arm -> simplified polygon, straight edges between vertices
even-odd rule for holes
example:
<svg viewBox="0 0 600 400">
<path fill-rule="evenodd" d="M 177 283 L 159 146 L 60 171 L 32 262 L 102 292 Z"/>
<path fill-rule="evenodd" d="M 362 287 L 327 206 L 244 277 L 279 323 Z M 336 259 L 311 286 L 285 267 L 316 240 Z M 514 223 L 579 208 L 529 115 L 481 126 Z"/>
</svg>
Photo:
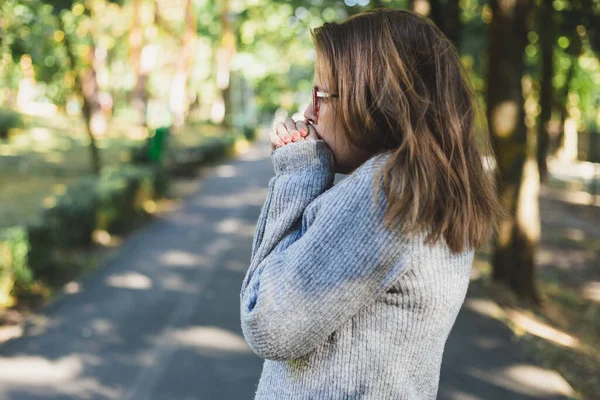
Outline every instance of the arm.
<svg viewBox="0 0 600 400">
<path fill-rule="evenodd" d="M 257 250 L 264 255 L 272 251 L 274 245 L 281 241 L 286 232 L 294 227 L 294 223 L 301 222 L 301 217 L 305 209 L 314 199 L 333 186 L 334 177 L 333 166 L 334 162 L 332 152 L 323 140 L 295 142 L 271 151 L 271 157 L 276 175 L 269 180 L 267 197 L 263 205 L 256 227 L 252 248 L 251 259 L 255 258 Z M 266 232 L 268 240 L 262 244 Z M 248 273 L 244 282 L 244 287 L 250 274 Z M 249 273 L 254 269 L 250 268 Z"/>
<path fill-rule="evenodd" d="M 243 333 L 252 350 L 263 358 L 278 360 L 291 360 L 305 355 L 326 341 L 327 337 L 364 307 L 386 291 L 405 269 L 406 262 L 402 257 L 402 240 L 397 232 L 385 230 L 382 224 L 385 207 L 372 200 L 372 179 L 368 173 L 349 177 L 353 181 L 341 186 L 334 201 L 321 205 L 313 222 L 302 236 L 292 231 L 276 231 L 277 218 L 267 222 L 263 242 L 267 242 L 269 251 L 259 251 L 253 256 L 249 272 L 241 293 L 241 319 Z M 289 209 L 297 196 L 296 187 L 282 185 L 269 206 L 279 210 Z M 276 217 L 286 221 L 284 212 Z M 281 233 L 273 238 L 269 236 L 270 232 Z"/>
</svg>

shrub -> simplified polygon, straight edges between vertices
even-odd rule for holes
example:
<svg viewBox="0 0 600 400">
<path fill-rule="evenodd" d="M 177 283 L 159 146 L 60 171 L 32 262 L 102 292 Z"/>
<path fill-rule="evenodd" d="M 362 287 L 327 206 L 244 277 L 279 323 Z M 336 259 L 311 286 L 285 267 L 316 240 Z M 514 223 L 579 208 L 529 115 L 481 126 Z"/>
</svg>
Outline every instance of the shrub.
<svg viewBox="0 0 600 400">
<path fill-rule="evenodd" d="M 162 166 L 163 165 L 156 165 L 151 165 L 147 167 L 151 173 L 152 179 L 152 184 L 154 188 L 154 193 L 156 198 L 161 198 L 166 196 L 168 192 L 170 180 L 170 177 L 168 169 Z"/>
<path fill-rule="evenodd" d="M 92 234 L 96 226 L 96 217 L 98 206 L 98 202 L 96 190 L 99 181 L 97 177 L 93 176 L 88 176 L 69 186 L 65 193 L 57 198 L 55 206 L 44 210 L 42 213 L 42 222 L 51 232 L 50 242 L 55 245 L 64 247 L 83 246 L 91 243 Z"/>
<path fill-rule="evenodd" d="M 211 162 L 220 159 L 227 154 L 232 150 L 236 140 L 235 136 L 230 134 L 225 135 L 210 137 L 206 138 L 200 145 L 202 156 L 203 161 Z"/>
<path fill-rule="evenodd" d="M 52 207 L 43 210 L 36 220 L 24 227 L 4 232 L 0 241 L 0 297 L 10 290 L 8 282 L 13 278 L 15 289 L 26 291 L 34 279 L 52 287 L 62 284 L 70 279 L 84 267 L 83 262 L 78 256 L 78 248 L 91 244 L 93 230 L 104 229 L 111 233 L 123 233 L 147 214 L 143 207 L 146 201 L 157 198 L 165 192 L 168 180 L 163 169 L 158 166 L 139 166 L 127 165 L 119 168 L 104 170 L 100 177 L 92 176 L 83 178 L 74 184 L 69 186 L 64 194 L 56 198 L 56 204 Z"/>
<path fill-rule="evenodd" d="M 129 150 L 131 155 L 130 159 L 133 164 L 147 164 L 150 162 L 148 146 L 148 142 L 147 141 L 140 145 L 132 146 Z"/>
<path fill-rule="evenodd" d="M 29 250 L 27 256 L 28 267 L 32 272 L 34 278 L 47 283 L 54 282 L 56 276 L 62 274 L 58 273 L 62 266 L 58 256 L 58 246 L 54 242 L 57 235 L 56 231 L 57 227 L 44 223 L 43 218 L 38 218 L 37 220 L 29 224 L 26 228 Z"/>
<path fill-rule="evenodd" d="M 23 123 L 22 118 L 20 114 L 14 111 L 7 109 L 0 109 L 0 139 L 6 139 L 8 136 L 10 130 L 14 128 L 23 128 Z"/>
<path fill-rule="evenodd" d="M 178 176 L 191 176 L 195 175 L 195 167 L 207 163 L 211 163 L 231 154 L 235 146 L 237 136 L 229 133 L 218 136 L 214 136 L 204 137 L 202 141 L 196 146 L 173 149 L 171 150 L 169 168 L 171 173 Z"/>
<path fill-rule="evenodd" d="M 252 140 L 256 139 L 257 135 L 257 127 L 255 126 L 244 126 L 243 131 L 243 133 L 247 140 Z"/>
<path fill-rule="evenodd" d="M 12 255 L 6 242 L 0 241 L 0 310 L 5 307 L 11 304 L 11 299 L 10 294 L 12 290 L 14 282 L 14 278 L 12 270 Z"/>
<path fill-rule="evenodd" d="M 10 299 L 10 294 L 15 290 L 19 292 L 27 290 L 33 282 L 33 274 L 28 265 L 29 240 L 26 230 L 21 227 L 12 227 L 0 232 L 0 305 L 9 303 Z"/>
<path fill-rule="evenodd" d="M 138 161 L 139 165 L 132 164 L 104 170 L 100 176 L 86 177 L 69 186 L 63 195 L 57 197 L 55 205 L 42 211 L 36 220 L 23 227 L 10 228 L 0 233 L 0 305 L 3 299 L 8 299 L 11 291 L 26 292 L 37 281 L 52 287 L 66 282 L 82 269 L 82 259 L 77 253 L 78 248 L 91 244 L 93 231 L 99 229 L 114 233 L 122 233 L 148 214 L 145 208 L 146 202 L 167 195 L 170 178 L 169 170 L 158 162 L 149 162 L 147 145 L 134 151 L 133 162 Z M 193 157 L 185 163 L 200 164 L 217 160 L 231 152 L 235 145 L 237 136 L 230 134 L 208 137 L 198 146 L 188 150 Z M 248 138 L 251 132 L 249 128 L 243 133 Z"/>
<path fill-rule="evenodd" d="M 145 202 L 155 197 L 155 180 L 152 168 L 130 165 L 118 168 L 119 169 L 108 170 L 102 174 L 97 190 L 99 205 L 97 219 L 97 228 L 106 230 L 112 233 L 122 233 L 142 216 L 146 215 L 144 208 Z"/>
</svg>

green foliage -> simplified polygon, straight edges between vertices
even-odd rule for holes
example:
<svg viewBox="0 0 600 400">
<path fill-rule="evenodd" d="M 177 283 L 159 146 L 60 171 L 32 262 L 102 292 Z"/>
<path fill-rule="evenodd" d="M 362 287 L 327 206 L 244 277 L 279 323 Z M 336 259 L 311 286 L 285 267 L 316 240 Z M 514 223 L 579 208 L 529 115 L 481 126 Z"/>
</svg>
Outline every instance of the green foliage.
<svg viewBox="0 0 600 400">
<path fill-rule="evenodd" d="M 0 109 L 0 139 L 4 139 L 8 137 L 9 129 L 18 128 L 23 128 L 23 122 L 22 118 L 20 114 L 14 111 L 7 109 Z"/>
<path fill-rule="evenodd" d="M 164 196 L 168 190 L 169 170 L 158 163 L 130 165 L 104 169 L 100 176 L 88 176 L 69 186 L 65 192 L 56 198 L 55 205 L 42 211 L 37 220 L 22 228 L 12 228 L 0 234 L 0 291 L 7 279 L 14 279 L 16 288 L 26 288 L 35 281 L 51 286 L 62 284 L 78 272 L 81 267 L 71 255 L 72 250 L 91 244 L 93 231 L 98 230 L 105 230 L 112 234 L 124 233 L 147 215 L 146 206 L 147 202 Z M 212 162 L 228 154 L 234 147 L 237 136 L 232 134 L 224 134 L 205 138 L 196 148 L 198 157 L 194 163 Z M 248 128 L 244 136 L 255 136 L 255 130 Z"/>
<path fill-rule="evenodd" d="M 146 215 L 144 208 L 145 202 L 154 198 L 155 193 L 153 171 L 149 168 L 131 165 L 127 165 L 116 169 L 103 171 L 97 189 L 97 194 L 99 203 L 96 228 L 113 233 L 123 233 L 137 221 Z"/>
<path fill-rule="evenodd" d="M 201 156 L 203 161 L 211 162 L 217 160 L 221 158 L 229 152 L 235 143 L 236 138 L 232 135 L 225 135 L 217 137 L 209 137 L 205 139 L 202 143 L 199 148 Z"/>
<path fill-rule="evenodd" d="M 33 282 L 33 274 L 28 265 L 27 258 L 29 250 L 29 243 L 27 231 L 21 227 L 12 227 L 0 233 L 0 299 L 7 299 L 11 290 L 17 290 L 22 291 L 27 289 Z"/>
<path fill-rule="evenodd" d="M 27 255 L 27 264 L 32 273 L 35 280 L 47 283 L 55 282 L 54 280 L 64 266 L 60 261 L 58 247 L 54 244 L 54 239 L 58 234 L 53 226 L 45 224 L 42 218 L 26 226 L 29 251 Z"/>
<path fill-rule="evenodd" d="M 160 165 L 151 165 L 146 167 L 146 169 L 150 170 L 152 174 L 152 183 L 154 194 L 156 198 L 162 198 L 166 196 L 169 189 L 170 177 L 168 169 Z"/>
<path fill-rule="evenodd" d="M 87 245 L 91 243 L 91 237 L 96 225 L 96 210 L 98 206 L 98 201 L 96 192 L 96 188 L 98 184 L 98 179 L 94 177 L 86 177 L 78 182 L 68 187 L 67 191 L 58 198 L 55 206 L 44 210 L 42 216 L 44 223 L 54 235 L 51 240 L 58 246 L 69 247 Z"/>
<path fill-rule="evenodd" d="M 71 10 L 76 5 L 80 5 L 84 6 L 83 12 L 87 15 L 91 14 L 89 8 L 85 7 L 86 3 L 85 1 L 71 0 L 55 0 L 47 1 L 41 0 L 43 4 L 46 3 L 53 6 L 54 12 L 58 15 L 63 11 L 67 10 Z M 124 0 L 107 0 L 108 3 L 113 3 L 121 6 L 124 4 Z"/>
<path fill-rule="evenodd" d="M 37 0 L 20 1 L 12 0 L 6 0 L 0 7 L 0 14 L 3 18 L 5 29 L 0 49 L 3 45 L 8 57 L 0 58 L 0 79 L 6 79 L 9 87 L 17 88 L 21 73 L 21 68 L 19 64 L 23 56 L 27 56 L 31 58 L 36 80 L 47 84 L 47 86 L 40 85 L 40 89 L 46 89 L 40 95 L 52 101 L 64 99 L 64 86 L 61 82 L 68 70 L 65 58 L 66 54 L 61 42 L 56 40 L 56 20 L 52 13 L 52 7 Z"/>
<path fill-rule="evenodd" d="M 243 130 L 244 136 L 245 136 L 247 140 L 252 140 L 256 139 L 258 131 L 257 127 L 253 126 L 244 126 Z"/>
<path fill-rule="evenodd" d="M 168 177 L 166 170 L 158 165 L 141 166 L 127 165 L 118 168 L 106 169 L 99 177 L 91 176 L 83 178 L 67 188 L 64 194 L 58 197 L 54 206 L 43 210 L 35 221 L 23 227 L 10 228 L 0 233 L 0 298 L 7 294 L 6 290 L 26 290 L 35 280 L 51 287 L 61 284 L 76 274 L 84 266 L 73 257 L 73 252 L 92 243 L 92 235 L 95 230 L 106 230 L 111 233 L 124 233 L 142 218 L 147 216 L 144 206 L 147 201 L 163 196 L 166 192 Z"/>
<path fill-rule="evenodd" d="M 254 136 L 253 128 L 248 127 L 245 131 L 238 134 L 234 134 L 230 132 L 221 132 L 219 135 L 202 137 L 200 142 L 192 144 L 187 144 L 181 147 L 175 146 L 171 148 L 167 162 L 167 168 L 173 174 L 179 176 L 193 176 L 196 172 L 195 167 L 200 165 L 212 163 L 224 157 L 232 154 L 237 140 L 243 137 L 247 139 Z"/>
<path fill-rule="evenodd" d="M 150 164 L 148 140 L 139 145 L 131 146 L 129 150 L 131 157 L 131 162 L 134 164 Z"/>
</svg>

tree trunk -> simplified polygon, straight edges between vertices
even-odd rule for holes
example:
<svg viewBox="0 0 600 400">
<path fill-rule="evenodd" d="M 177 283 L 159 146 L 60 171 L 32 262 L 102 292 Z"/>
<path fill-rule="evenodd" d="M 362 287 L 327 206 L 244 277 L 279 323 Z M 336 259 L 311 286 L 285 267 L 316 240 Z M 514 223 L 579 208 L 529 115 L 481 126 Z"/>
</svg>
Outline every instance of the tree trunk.
<svg viewBox="0 0 600 400">
<path fill-rule="evenodd" d="M 542 57 L 542 73 L 540 87 L 540 102 L 541 112 L 538 126 L 537 145 L 537 159 L 540 178 L 540 182 L 546 182 L 548 173 L 547 158 L 550 138 L 549 129 L 551 121 L 552 109 L 554 102 L 553 77 L 554 73 L 554 59 L 553 54 L 555 38 L 553 18 L 553 9 L 552 0 L 542 0 L 539 10 L 540 36 L 540 42 Z"/>
<path fill-rule="evenodd" d="M 411 10 L 417 13 L 427 17 L 431 19 L 440 29 L 444 30 L 444 24 L 443 17 L 444 11 L 441 4 L 438 0 L 409 0 L 409 6 Z"/>
<path fill-rule="evenodd" d="M 445 6 L 445 9 L 443 15 L 445 16 L 443 30 L 446 35 L 455 45 L 458 51 L 460 43 L 460 31 L 461 27 L 460 20 L 460 8 L 458 0 L 448 0 Z"/>
<path fill-rule="evenodd" d="M 565 82 L 563 89 L 559 91 L 555 97 L 555 105 L 559 111 L 559 123 L 558 134 L 554 141 L 554 145 L 552 147 L 552 154 L 557 155 L 564 146 L 565 130 L 565 123 L 568 116 L 568 92 L 574 73 L 576 59 L 573 59 L 567 71 Z"/>
<path fill-rule="evenodd" d="M 539 219 L 535 221 L 538 210 L 538 204 L 534 184 L 540 184 L 535 173 L 536 165 L 535 161 L 531 162 L 532 153 L 528 147 L 524 108 L 522 81 L 524 69 L 524 50 L 527 43 L 527 25 L 532 6 L 531 0 L 491 0 L 493 16 L 490 26 L 490 40 L 488 65 L 487 116 L 497 161 L 499 189 L 504 202 L 510 212 L 510 216 L 500 222 L 500 232 L 494 243 L 493 266 L 493 279 L 505 283 L 521 297 L 527 299 L 539 302 L 535 281 L 534 256 L 539 228 Z"/>
<path fill-rule="evenodd" d="M 185 13 L 185 28 L 182 40 L 182 48 L 178 66 L 173 81 L 171 89 L 171 110 L 173 114 L 175 127 L 183 125 L 187 111 L 189 106 L 188 102 L 187 89 L 188 81 L 193 64 L 194 56 L 194 49 L 196 44 L 197 34 L 196 24 L 197 19 L 194 10 L 194 5 L 192 0 L 186 0 Z"/>
<path fill-rule="evenodd" d="M 95 137 L 94 121 L 94 117 L 103 118 L 98 96 L 99 87 L 96 78 L 96 72 L 93 66 L 93 62 L 82 74 L 80 80 L 81 92 L 85 101 L 82 110 L 86 123 L 88 134 L 90 138 L 90 148 L 92 164 L 92 169 L 95 174 L 99 174 L 101 169 L 100 156 Z M 96 49 L 92 45 L 89 53 L 93 53 Z"/>
<path fill-rule="evenodd" d="M 70 39 L 61 16 L 58 16 L 59 27 L 65 33 L 64 40 L 68 58 L 71 65 L 71 70 L 75 78 L 75 90 L 83 97 L 83 104 L 82 111 L 90 141 L 91 170 L 95 174 L 99 174 L 102 166 L 101 159 L 94 132 L 93 120 L 95 116 L 102 118 L 100 103 L 98 97 L 99 88 L 96 77 L 95 62 L 95 46 L 91 45 L 87 53 L 89 58 L 86 63 L 85 69 L 80 75 L 77 71 L 77 61 L 71 45 Z"/>
<path fill-rule="evenodd" d="M 221 93 L 221 99 L 218 99 L 217 101 L 221 110 L 220 122 L 222 126 L 228 128 L 232 126 L 232 115 L 230 93 L 231 88 L 230 86 L 232 61 L 236 51 L 235 44 L 235 38 L 233 30 L 230 12 L 231 12 L 231 0 L 223 0 L 220 14 L 221 26 L 221 38 L 219 47 L 216 52 L 217 70 L 217 86 Z"/>
<path fill-rule="evenodd" d="M 131 103 L 134 109 L 137 111 L 139 124 L 144 127 L 147 125 L 146 116 L 146 112 L 148 101 L 148 97 L 146 91 L 146 85 L 150 71 L 145 65 L 142 65 L 142 53 L 144 46 L 144 31 L 141 18 L 142 12 L 142 0 L 134 0 L 132 10 L 134 19 L 129 38 L 130 62 L 136 78 L 136 84 L 131 95 Z"/>
<path fill-rule="evenodd" d="M 460 8 L 458 0 L 448 0 L 444 5 L 438 0 L 409 0 L 408 5 L 409 9 L 415 12 L 430 18 L 455 45 L 458 50 L 460 31 Z"/>
<path fill-rule="evenodd" d="M 559 134 L 556 140 L 556 148 L 555 152 L 557 156 L 563 156 L 568 155 L 566 159 L 573 158 L 569 155 L 577 154 L 577 148 L 569 148 L 569 145 L 576 144 L 576 140 L 574 144 L 572 140 L 566 140 L 566 131 L 573 128 L 569 115 L 569 103 L 568 94 L 571 83 L 574 76 L 577 61 L 579 57 L 583 52 L 583 47 L 581 37 L 576 33 L 570 37 L 571 43 L 568 49 L 567 49 L 572 58 L 566 77 L 564 86 L 557 97 L 557 101 L 560 102 L 560 125 Z"/>
</svg>

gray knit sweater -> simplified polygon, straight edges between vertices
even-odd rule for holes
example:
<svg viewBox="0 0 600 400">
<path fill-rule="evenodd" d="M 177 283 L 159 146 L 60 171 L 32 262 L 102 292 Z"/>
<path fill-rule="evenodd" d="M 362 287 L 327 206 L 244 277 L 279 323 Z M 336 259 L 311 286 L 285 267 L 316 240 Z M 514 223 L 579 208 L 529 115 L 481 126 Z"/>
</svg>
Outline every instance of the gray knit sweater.
<svg viewBox="0 0 600 400">
<path fill-rule="evenodd" d="M 383 194 L 379 204 L 372 199 L 373 174 L 389 154 L 378 155 L 370 158 L 345 179 L 334 185 L 333 153 L 323 140 L 293 142 L 270 152 L 275 174 L 269 183 L 269 190 L 256 227 L 250 265 L 242 284 L 240 296 L 241 327 L 246 341 L 256 354 L 265 359 L 255 398 L 259 400 L 339 400 L 436 399 L 441 361 L 446 341 L 466 294 L 474 255 L 472 250 L 453 255 L 445 244 L 430 246 L 423 244 L 423 236 L 407 237 L 383 228 L 382 222 L 386 203 Z"/>
</svg>

